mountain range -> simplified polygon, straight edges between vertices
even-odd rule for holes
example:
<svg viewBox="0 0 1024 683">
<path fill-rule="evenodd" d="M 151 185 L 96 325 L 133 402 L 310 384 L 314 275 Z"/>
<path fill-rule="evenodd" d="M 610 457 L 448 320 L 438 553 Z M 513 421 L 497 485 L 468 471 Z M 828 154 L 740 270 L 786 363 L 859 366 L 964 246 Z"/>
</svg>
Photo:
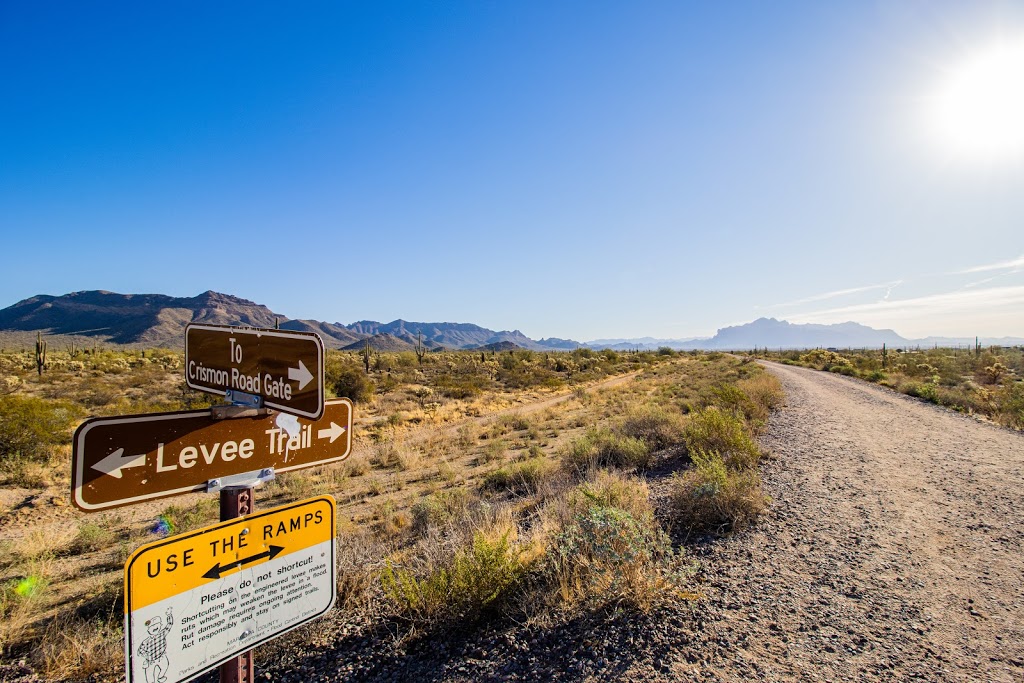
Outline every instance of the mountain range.
<svg viewBox="0 0 1024 683">
<path fill-rule="evenodd" d="M 757 347 L 779 348 L 919 346 L 974 344 L 974 338 L 947 338 L 905 339 L 892 330 L 880 330 L 852 322 L 831 325 L 797 324 L 763 317 L 748 324 L 720 328 L 712 338 L 658 339 L 649 337 L 595 340 L 585 343 L 559 338 L 531 339 L 518 330 L 495 331 L 470 323 L 392 321 L 388 323 L 364 320 L 349 324 L 289 318 L 260 304 L 228 294 L 208 291 L 193 297 L 174 297 L 157 294 L 120 294 L 101 290 L 76 292 L 59 296 L 37 295 L 0 310 L 0 333 L 23 342 L 38 332 L 97 340 L 118 345 L 181 348 L 187 323 L 231 324 L 314 332 L 320 335 L 328 349 L 361 349 L 367 343 L 379 350 L 410 350 L 420 343 L 428 349 L 521 348 L 539 351 L 571 350 L 579 347 L 648 350 L 666 346 L 679 350 L 700 349 L 739 350 Z M 982 345 L 1024 345 L 1024 338 L 983 338 Z"/>
</svg>

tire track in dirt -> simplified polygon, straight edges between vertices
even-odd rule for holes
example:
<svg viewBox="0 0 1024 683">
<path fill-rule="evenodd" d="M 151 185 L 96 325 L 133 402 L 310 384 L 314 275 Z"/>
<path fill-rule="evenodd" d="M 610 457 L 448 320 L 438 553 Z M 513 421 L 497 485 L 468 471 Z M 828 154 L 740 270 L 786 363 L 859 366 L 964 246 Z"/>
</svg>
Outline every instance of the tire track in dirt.
<svg viewBox="0 0 1024 683">
<path fill-rule="evenodd" d="M 696 668 L 721 680 L 845 680 L 1024 681 L 1024 436 L 853 379 L 791 366 L 766 364 L 784 385 L 788 405 L 772 417 L 763 441 L 774 457 L 765 464 L 765 491 L 774 499 L 768 514 L 754 531 L 708 550 L 704 559 L 709 609 L 704 655 L 694 656 Z"/>
</svg>

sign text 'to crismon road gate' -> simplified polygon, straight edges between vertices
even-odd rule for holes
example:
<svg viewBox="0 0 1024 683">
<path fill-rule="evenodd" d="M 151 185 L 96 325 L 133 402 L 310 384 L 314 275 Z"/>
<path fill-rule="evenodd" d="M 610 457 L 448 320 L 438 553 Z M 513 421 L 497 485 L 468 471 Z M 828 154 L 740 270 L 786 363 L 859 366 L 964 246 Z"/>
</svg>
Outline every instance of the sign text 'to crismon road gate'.
<svg viewBox="0 0 1024 683">
<path fill-rule="evenodd" d="M 190 388 L 225 396 L 229 390 L 262 397 L 264 406 L 316 420 L 321 416 L 324 400 L 324 346 L 319 336 L 313 333 L 283 330 L 196 324 L 186 326 L 185 349 L 185 369 L 186 383 Z"/>
<path fill-rule="evenodd" d="M 335 543 L 336 505 L 332 496 L 320 496 L 143 545 L 128 559 L 125 569 L 125 652 L 128 683 L 179 683 L 189 680 L 266 641 L 326 613 L 335 602 Z"/>
</svg>

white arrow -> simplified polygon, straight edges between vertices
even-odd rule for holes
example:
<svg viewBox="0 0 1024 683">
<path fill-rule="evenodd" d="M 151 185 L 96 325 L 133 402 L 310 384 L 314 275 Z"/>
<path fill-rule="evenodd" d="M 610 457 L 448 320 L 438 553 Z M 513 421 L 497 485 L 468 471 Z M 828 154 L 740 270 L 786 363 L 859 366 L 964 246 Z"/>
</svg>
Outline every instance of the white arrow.
<svg viewBox="0 0 1024 683">
<path fill-rule="evenodd" d="M 313 375 L 309 371 L 302 361 L 300 359 L 298 368 L 288 368 L 288 379 L 291 381 L 298 381 L 300 392 L 313 379 Z"/>
<path fill-rule="evenodd" d="M 340 426 L 332 421 L 329 428 L 323 429 L 319 429 L 317 433 L 318 438 L 323 438 L 330 437 L 330 443 L 332 443 L 346 431 L 346 428 Z"/>
<path fill-rule="evenodd" d="M 119 448 L 114 451 L 92 466 L 94 469 L 117 478 L 121 478 L 122 474 L 121 470 L 134 467 L 145 466 L 146 454 L 133 455 L 123 456 L 124 448 Z"/>
</svg>

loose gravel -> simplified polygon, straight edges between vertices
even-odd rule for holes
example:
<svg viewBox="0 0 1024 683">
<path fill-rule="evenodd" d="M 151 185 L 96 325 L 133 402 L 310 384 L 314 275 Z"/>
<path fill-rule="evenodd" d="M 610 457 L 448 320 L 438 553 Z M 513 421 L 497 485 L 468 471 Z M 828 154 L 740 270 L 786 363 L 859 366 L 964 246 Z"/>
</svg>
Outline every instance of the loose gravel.
<svg viewBox="0 0 1024 683">
<path fill-rule="evenodd" d="M 772 417 L 762 442 L 771 455 L 764 464 L 765 489 L 773 503 L 755 529 L 726 539 L 687 539 L 686 552 L 700 564 L 692 585 L 699 599 L 672 598 L 647 614 L 617 609 L 569 618 L 543 629 L 504 621 L 463 633 L 417 637 L 400 628 L 345 621 L 339 611 L 256 655 L 261 680 L 311 683 L 318 681 L 894 681 L 1024 681 L 1024 437 L 848 377 L 771 364 L 786 389 L 787 406 Z M 652 492 L 663 511 L 668 473 L 677 462 L 669 461 L 651 475 Z"/>
</svg>

